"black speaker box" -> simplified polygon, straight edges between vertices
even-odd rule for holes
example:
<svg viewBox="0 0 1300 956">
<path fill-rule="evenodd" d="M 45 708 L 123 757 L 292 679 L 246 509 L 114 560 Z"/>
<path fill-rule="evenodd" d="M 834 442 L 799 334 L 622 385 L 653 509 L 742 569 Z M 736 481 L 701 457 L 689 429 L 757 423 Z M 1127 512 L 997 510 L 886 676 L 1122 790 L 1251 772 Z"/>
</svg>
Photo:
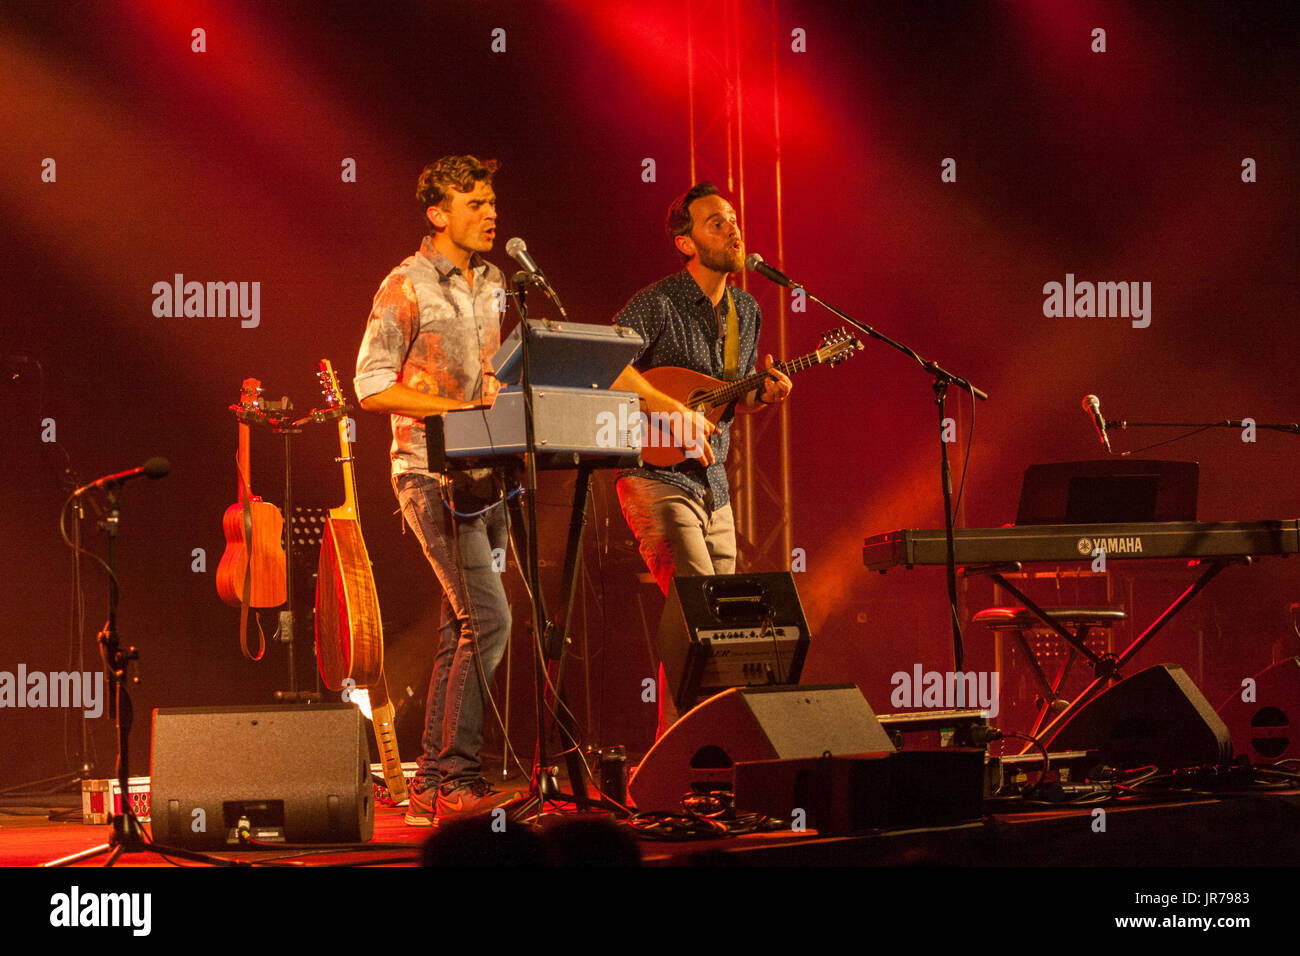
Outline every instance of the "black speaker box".
<svg viewBox="0 0 1300 956">
<path fill-rule="evenodd" d="M 1248 755 L 1254 764 L 1270 764 L 1283 759 L 1300 757 L 1300 743 L 1295 724 L 1300 714 L 1300 657 L 1294 657 L 1270 666 L 1255 676 L 1249 694 L 1245 686 L 1219 707 L 1218 713 L 1228 727 L 1234 750 Z"/>
<path fill-rule="evenodd" d="M 891 752 L 895 749 L 860 690 L 852 684 L 802 687 L 735 687 L 709 698 L 682 717 L 647 753 L 628 785 L 629 796 L 641 810 L 680 810 L 681 797 L 688 792 L 734 788 L 734 764 L 744 761 L 818 757 L 827 752 L 835 755 Z"/>
<path fill-rule="evenodd" d="M 246 825 L 253 839 L 263 842 L 314 843 L 366 842 L 373 837 L 374 801 L 368 763 L 368 737 L 364 715 L 351 703 L 305 706 L 224 707 L 158 709 L 153 712 L 150 809 L 153 837 L 158 843 L 198 849 L 216 849 L 237 844 L 237 829 Z"/>
<path fill-rule="evenodd" d="M 1046 744 L 1048 751 L 1098 750 L 1102 761 L 1119 769 L 1153 765 L 1167 772 L 1186 767 L 1227 767 L 1233 752 L 1228 728 L 1178 664 L 1155 665 L 1110 686 L 1072 716 Z"/>
<path fill-rule="evenodd" d="M 948 825 L 981 819 L 983 808 L 985 757 L 984 749 L 951 747 L 942 750 L 868 754 L 738 763 L 735 768 L 735 807 L 738 811 L 756 812 L 832 836 L 858 834 L 871 830 Z"/>
</svg>

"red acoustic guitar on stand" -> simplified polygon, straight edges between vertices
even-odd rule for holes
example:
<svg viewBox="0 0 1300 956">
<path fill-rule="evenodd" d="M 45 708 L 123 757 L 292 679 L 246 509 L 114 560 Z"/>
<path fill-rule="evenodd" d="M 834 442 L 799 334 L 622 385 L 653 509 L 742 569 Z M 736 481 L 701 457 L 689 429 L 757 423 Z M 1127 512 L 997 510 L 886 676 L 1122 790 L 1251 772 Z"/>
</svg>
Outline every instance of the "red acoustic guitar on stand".
<svg viewBox="0 0 1300 956">
<path fill-rule="evenodd" d="M 256 656 L 250 653 L 247 644 L 247 609 L 278 607 L 286 602 L 286 559 L 283 543 L 283 517 L 277 507 L 251 493 L 249 423 L 263 421 L 260 404 L 262 387 L 259 380 L 250 378 L 243 381 L 239 403 L 230 407 L 240 421 L 237 457 L 238 501 L 227 508 L 223 520 L 226 546 L 216 572 L 217 593 L 225 603 L 241 608 L 241 646 L 246 656 L 258 661 L 264 652 L 264 639 Z"/>
</svg>

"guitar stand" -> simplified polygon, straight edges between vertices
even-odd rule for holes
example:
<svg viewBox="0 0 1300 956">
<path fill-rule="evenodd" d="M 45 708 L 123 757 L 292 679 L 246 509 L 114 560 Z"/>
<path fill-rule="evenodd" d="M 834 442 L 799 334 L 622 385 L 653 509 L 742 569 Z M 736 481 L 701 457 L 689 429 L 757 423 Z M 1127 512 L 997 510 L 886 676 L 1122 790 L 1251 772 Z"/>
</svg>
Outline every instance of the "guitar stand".
<svg viewBox="0 0 1300 956">
<path fill-rule="evenodd" d="M 245 419 L 247 424 L 266 424 L 274 435 L 282 436 L 284 453 L 284 521 L 282 542 L 285 556 L 285 603 L 279 612 L 277 633 L 279 643 L 285 644 L 288 675 L 288 689 L 273 691 L 274 702 L 283 704 L 318 703 L 322 696 L 318 670 L 315 690 L 299 690 L 296 669 L 295 649 L 296 639 L 296 617 L 293 572 L 292 439 L 304 433 L 304 425 L 328 423 L 347 413 L 347 409 L 314 409 L 306 416 L 296 419 L 292 417 L 293 403 L 285 396 L 277 402 L 263 400 L 260 404 L 260 416 L 250 416 Z"/>
<path fill-rule="evenodd" d="M 274 693 L 274 699 L 278 702 L 292 703 L 302 698 L 298 690 L 295 659 L 295 614 L 293 588 L 292 529 L 292 496 L 291 441 L 293 436 L 302 434 L 301 424 L 311 418 L 289 424 L 287 418 L 270 421 L 272 432 L 283 436 L 285 485 L 284 498 L 284 544 L 285 558 L 286 604 L 279 616 L 279 639 L 286 649 L 288 676 L 288 691 Z M 284 411 L 287 415 L 293 406 L 286 399 Z"/>
<path fill-rule="evenodd" d="M 318 672 L 315 690 L 299 690 L 295 658 L 296 626 L 293 571 L 292 439 L 304 433 L 304 425 L 330 422 L 345 414 L 347 409 L 315 409 L 306 416 L 296 419 L 292 417 L 293 403 L 287 396 L 278 401 L 259 400 L 257 414 L 236 412 L 237 417 L 247 425 L 268 425 L 272 434 L 282 437 L 284 456 L 284 491 L 282 544 L 285 556 L 285 602 L 278 614 L 277 641 L 285 646 L 288 677 L 288 689 L 273 691 L 275 703 L 314 703 L 322 699 Z"/>
</svg>

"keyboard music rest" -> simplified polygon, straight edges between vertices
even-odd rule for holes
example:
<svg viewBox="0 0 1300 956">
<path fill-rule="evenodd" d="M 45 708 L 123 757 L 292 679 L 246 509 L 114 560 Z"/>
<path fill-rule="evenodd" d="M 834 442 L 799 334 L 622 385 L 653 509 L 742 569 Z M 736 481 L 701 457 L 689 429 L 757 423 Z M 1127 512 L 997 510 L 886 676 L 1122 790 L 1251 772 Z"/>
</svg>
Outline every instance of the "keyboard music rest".
<svg viewBox="0 0 1300 956">
<path fill-rule="evenodd" d="M 548 319 L 529 319 L 531 350 L 531 374 L 534 387 L 547 386 L 608 389 L 640 350 L 643 340 L 639 333 L 626 327 L 553 321 Z M 491 359 L 496 378 L 503 386 L 520 385 L 522 372 L 521 324 L 515 328 Z"/>
<path fill-rule="evenodd" d="M 1212 522 L 1163 522 L 1119 524 L 1036 525 L 980 529 L 959 529 L 954 532 L 954 551 L 958 565 L 1044 562 L 1057 563 L 1092 561 L 1097 547 L 1106 552 L 1107 560 L 1220 558 L 1300 554 L 1300 520 L 1279 520 Z M 891 568 L 947 564 L 946 536 L 943 529 L 901 529 L 866 537 L 862 552 L 865 567 L 883 572 Z"/>
</svg>

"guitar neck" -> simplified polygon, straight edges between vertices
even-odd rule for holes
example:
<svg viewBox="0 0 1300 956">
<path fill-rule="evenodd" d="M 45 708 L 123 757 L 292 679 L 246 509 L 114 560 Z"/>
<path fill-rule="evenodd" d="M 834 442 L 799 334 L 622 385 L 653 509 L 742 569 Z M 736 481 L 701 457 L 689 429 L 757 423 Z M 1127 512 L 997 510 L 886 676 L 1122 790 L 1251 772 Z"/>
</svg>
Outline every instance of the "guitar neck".
<svg viewBox="0 0 1300 956">
<path fill-rule="evenodd" d="M 716 407 L 739 399 L 762 383 L 767 377 L 766 372 L 760 372 L 742 379 L 728 383 L 701 396 L 695 404 L 708 408 Z M 819 354 L 815 351 L 795 359 L 776 363 L 774 368 L 787 375 L 794 374 L 820 363 Z"/>
<path fill-rule="evenodd" d="M 242 421 L 238 426 L 237 470 L 239 483 L 237 500 L 242 506 L 246 499 L 251 499 L 250 435 L 250 427 Z"/>
<path fill-rule="evenodd" d="M 339 508 L 331 509 L 330 517 L 358 519 L 355 489 L 355 473 L 353 465 L 352 446 L 348 436 L 350 418 L 344 416 L 338 421 L 340 453 L 340 462 L 342 466 L 344 487 L 344 504 Z"/>
</svg>

